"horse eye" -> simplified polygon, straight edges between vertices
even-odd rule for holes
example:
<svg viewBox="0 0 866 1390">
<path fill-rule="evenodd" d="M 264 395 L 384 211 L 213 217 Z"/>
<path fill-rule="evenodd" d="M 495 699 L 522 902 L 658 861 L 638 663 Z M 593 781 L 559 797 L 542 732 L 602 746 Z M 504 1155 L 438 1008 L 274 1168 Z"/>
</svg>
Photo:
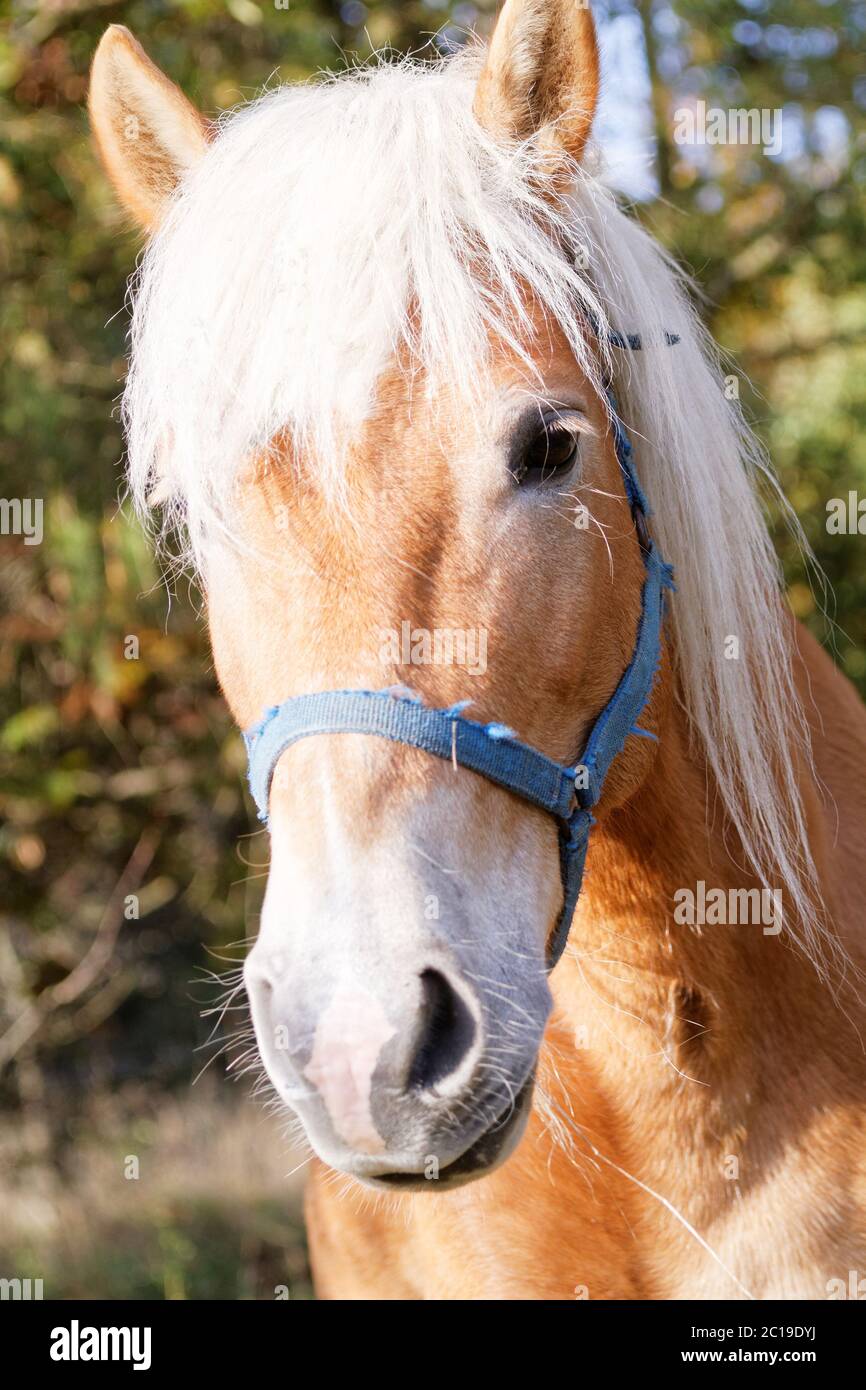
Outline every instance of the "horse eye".
<svg viewBox="0 0 866 1390">
<path fill-rule="evenodd" d="M 513 470 L 518 485 L 543 483 L 562 475 L 571 469 L 578 452 L 578 437 L 557 422 L 551 422 L 538 432 L 527 448 L 517 468 Z"/>
</svg>

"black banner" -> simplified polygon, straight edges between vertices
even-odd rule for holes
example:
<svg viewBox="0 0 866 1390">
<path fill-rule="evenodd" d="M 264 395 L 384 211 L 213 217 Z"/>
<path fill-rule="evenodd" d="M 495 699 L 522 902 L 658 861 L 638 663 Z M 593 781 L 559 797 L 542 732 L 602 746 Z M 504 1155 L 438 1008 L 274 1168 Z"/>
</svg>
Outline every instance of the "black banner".
<svg viewBox="0 0 866 1390">
<path fill-rule="evenodd" d="M 334 1354 L 343 1351 L 357 1368 L 377 1319 L 371 1306 L 286 1301 L 221 1303 L 145 1302 L 52 1302 L 0 1301 L 0 1333 L 7 1358 L 61 1384 L 71 1377 L 98 1378 L 105 1371 L 141 1377 L 191 1371 L 204 1375 L 251 1374 L 292 1376 L 306 1363 L 309 1349 L 293 1340 L 310 1329 L 328 1327 L 335 1339 L 325 1344 L 329 1373 L 334 1369 Z M 584 1303 L 553 1311 L 545 1335 L 560 1331 L 570 1339 L 560 1350 L 580 1368 L 588 1356 L 612 1372 L 633 1369 L 666 1371 L 674 1367 L 805 1365 L 826 1374 L 849 1365 L 863 1344 L 863 1311 L 846 1303 Z M 479 1326 L 459 1328 L 462 1348 L 475 1344 L 486 1368 L 502 1342 L 478 1339 Z M 436 1345 L 448 1357 L 447 1328 L 452 1315 L 460 1326 L 465 1310 L 436 1314 Z M 538 1330 L 535 1322 L 508 1322 L 509 1344 Z M 360 1315 L 359 1342 L 340 1341 L 337 1334 Z M 485 1324 L 490 1312 L 474 1303 L 472 1316 Z M 399 1342 L 405 1335 L 406 1323 L 389 1325 Z M 384 1323 L 377 1336 L 391 1335 Z"/>
</svg>

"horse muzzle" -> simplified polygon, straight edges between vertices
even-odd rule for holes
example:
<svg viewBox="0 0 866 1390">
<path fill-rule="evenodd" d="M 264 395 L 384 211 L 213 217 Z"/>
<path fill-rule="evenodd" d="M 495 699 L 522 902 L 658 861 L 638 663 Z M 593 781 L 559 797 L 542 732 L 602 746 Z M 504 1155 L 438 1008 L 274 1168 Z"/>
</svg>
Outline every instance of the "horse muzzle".
<svg viewBox="0 0 866 1390">
<path fill-rule="evenodd" d="M 311 969 L 281 953 L 253 948 L 244 972 L 259 1049 L 269 1078 L 281 1100 L 296 1113 L 316 1154 L 329 1166 L 365 1182 L 390 1189 L 439 1191 L 480 1177 L 506 1158 L 521 1137 L 530 1109 L 537 1052 L 549 1008 L 549 993 L 541 971 L 535 1019 L 524 1014 L 515 1041 L 515 1023 L 508 999 L 501 1003 L 468 973 L 441 943 L 429 942 L 419 950 L 417 942 L 374 960 L 340 958 L 330 976 L 319 957 Z"/>
</svg>

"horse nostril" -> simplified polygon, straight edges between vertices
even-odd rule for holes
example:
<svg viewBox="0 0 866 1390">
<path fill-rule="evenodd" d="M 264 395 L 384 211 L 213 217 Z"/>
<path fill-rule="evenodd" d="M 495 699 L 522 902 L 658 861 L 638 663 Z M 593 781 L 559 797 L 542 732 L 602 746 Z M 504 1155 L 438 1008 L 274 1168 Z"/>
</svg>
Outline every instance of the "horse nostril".
<svg viewBox="0 0 866 1390">
<path fill-rule="evenodd" d="M 430 968 L 421 973 L 422 993 L 422 1021 L 418 1043 L 409 1076 L 409 1087 L 415 1089 L 430 1089 L 456 1071 L 468 1052 L 475 1038 L 476 1024 L 467 1005 L 445 976 L 437 970 Z"/>
</svg>

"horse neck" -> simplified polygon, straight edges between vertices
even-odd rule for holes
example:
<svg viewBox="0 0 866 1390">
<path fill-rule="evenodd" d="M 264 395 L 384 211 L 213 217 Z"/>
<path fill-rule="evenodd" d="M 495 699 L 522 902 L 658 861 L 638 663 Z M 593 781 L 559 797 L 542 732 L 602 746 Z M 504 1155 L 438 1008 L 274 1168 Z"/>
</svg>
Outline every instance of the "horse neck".
<svg viewBox="0 0 866 1390">
<path fill-rule="evenodd" d="M 831 1225 L 838 1197 L 831 1155 L 851 1149 L 851 1134 L 828 1129 L 823 1150 L 805 1159 L 802 1134 L 821 1127 L 822 1116 L 847 1114 L 862 1085 L 863 1051 L 857 1028 L 856 1001 L 835 991 L 785 935 L 765 935 L 761 925 L 675 925 L 674 894 L 703 880 L 708 888 L 756 888 L 759 881 L 743 867 L 734 828 L 721 823 L 708 766 L 691 751 L 678 704 L 672 702 L 652 774 L 626 808 L 601 818 L 592 833 L 585 884 L 565 955 L 551 976 L 555 1007 L 539 1064 L 539 1111 L 557 1156 L 566 1164 L 569 1204 L 587 1203 L 586 1186 L 598 1180 L 613 1207 L 589 1216 L 589 1231 L 617 1226 L 616 1211 L 622 1212 L 622 1240 L 654 1297 L 693 1297 L 698 1286 L 715 1296 L 732 1297 L 731 1276 L 704 1250 L 693 1231 L 704 1230 L 720 1248 L 748 1247 L 749 1206 L 734 1200 L 773 1175 L 781 1190 L 808 1179 L 815 1202 Z M 759 1289 L 772 1287 L 773 1262 L 783 1264 L 787 1225 L 780 1215 L 778 1245 L 769 1244 L 770 1272 L 753 1251 L 742 1259 L 742 1275 Z M 804 780 L 807 815 L 820 832 L 821 807 Z M 662 1247 L 669 1255 L 663 1271 L 652 1254 Z"/>
<path fill-rule="evenodd" d="M 712 1085 L 723 1080 L 744 1085 L 756 1067 L 788 1078 L 797 1058 L 831 1057 L 839 1042 L 840 1003 L 832 988 L 787 933 L 788 921 L 776 935 L 772 922 L 683 925 L 673 919 L 677 892 L 721 889 L 729 902 L 731 889 L 762 890 L 761 881 L 748 869 L 734 825 L 725 821 L 708 762 L 691 746 L 680 701 L 670 700 L 656 760 L 647 782 L 624 808 L 601 818 L 592 835 L 584 888 L 565 959 L 553 978 L 557 1008 L 593 1067 L 620 1087 L 632 1080 L 644 1098 L 652 1095 L 648 1071 L 660 1075 L 663 1088 L 688 1073 Z M 808 822 L 822 840 L 823 812 L 810 779 L 804 778 L 801 791 Z M 651 1068 L 639 1064 L 641 1059 L 655 1059 Z"/>
</svg>

